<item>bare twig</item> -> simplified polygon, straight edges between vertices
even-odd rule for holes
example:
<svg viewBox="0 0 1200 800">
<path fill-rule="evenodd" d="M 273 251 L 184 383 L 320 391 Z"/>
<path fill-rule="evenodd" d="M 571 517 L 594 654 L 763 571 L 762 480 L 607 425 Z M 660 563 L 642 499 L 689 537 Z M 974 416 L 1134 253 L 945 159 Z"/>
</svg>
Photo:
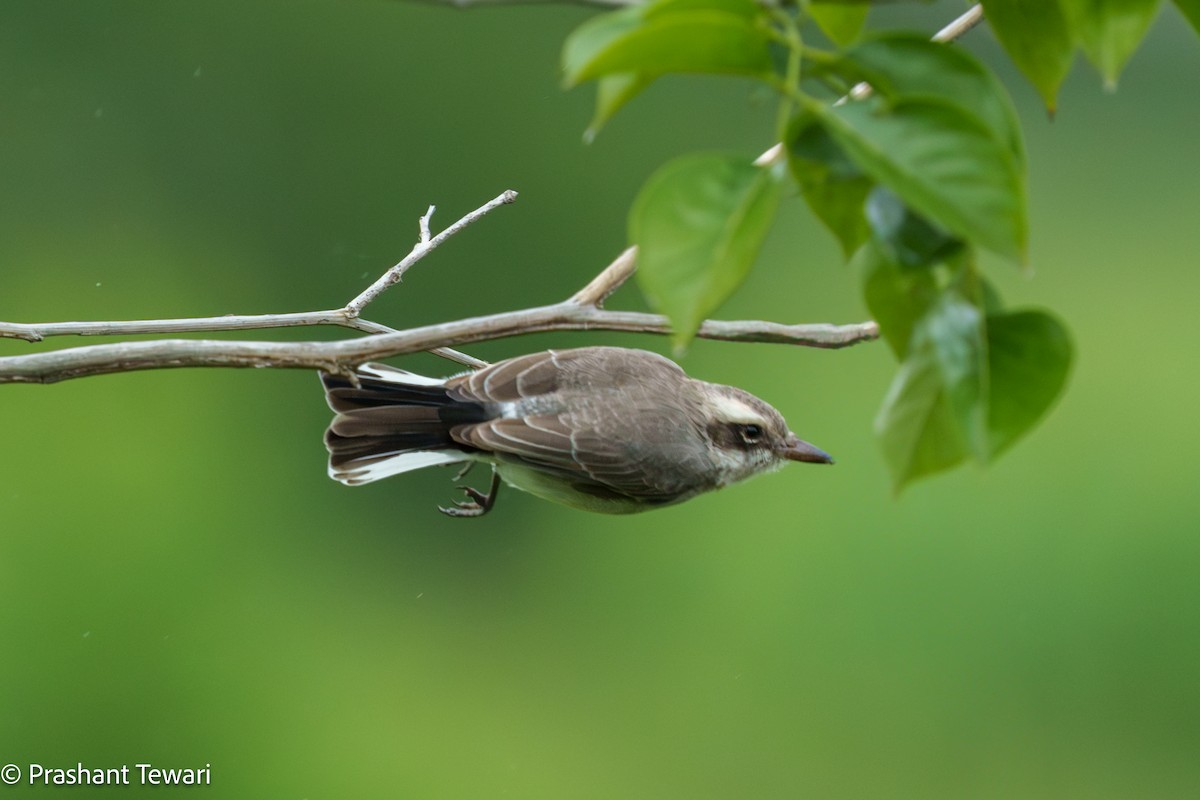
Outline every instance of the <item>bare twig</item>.
<svg viewBox="0 0 1200 800">
<path fill-rule="evenodd" d="M 151 334 L 224 331 L 324 325 L 340 326 L 371 334 L 394 333 L 396 329 L 360 318 L 361 310 L 390 286 L 395 284 L 407 270 L 443 241 L 500 205 L 515 202 L 517 192 L 509 190 L 462 218 L 435 237 L 430 233 L 430 220 L 436 208 L 432 204 L 419 221 L 419 241 L 408 255 L 365 291 L 341 309 L 307 312 L 149 320 L 65 322 L 31 324 L 0 322 L 0 338 L 12 338 L 36 343 L 50 336 L 71 335 L 87 336 Z M 450 348 L 439 347 L 430 349 L 430 353 L 476 368 L 486 366 L 486 362 Z"/>
<path fill-rule="evenodd" d="M 154 320 L 25 324 L 0 322 L 0 336 L 34 342 L 57 335 L 118 335 L 240 330 L 321 325 L 346 327 L 373 335 L 345 341 L 295 343 L 174 339 L 84 346 L 28 355 L 0 357 L 0 383 L 51 383 L 77 377 L 147 369 L 210 366 L 299 368 L 344 371 L 367 360 L 427 351 L 476 367 L 487 364 L 450 348 L 457 345 L 538 332 L 572 330 L 607 330 L 665 335 L 672 332 L 668 318 L 659 315 L 605 310 L 602 305 L 636 270 L 636 248 L 628 248 L 573 297 L 556 304 L 455 321 L 400 331 L 359 317 L 351 307 L 356 303 L 359 312 L 432 248 L 496 206 L 514 201 L 516 192 L 506 192 L 435 236 L 430 236 L 429 221 L 433 207 L 420 219 L 420 240 L 409 255 L 345 308 L 312 312 Z M 846 325 L 790 325 L 760 321 L 707 321 L 699 328 L 698 337 L 739 342 L 770 342 L 836 349 L 879 337 L 875 322 Z"/>
<path fill-rule="evenodd" d="M 959 38 L 980 23 L 984 18 L 984 11 L 982 5 L 977 3 L 957 18 L 948 24 L 931 37 L 932 41 L 943 42 L 949 42 Z"/>
<path fill-rule="evenodd" d="M 937 42 L 952 42 L 971 30 L 984 19 L 984 11 L 981 4 L 976 4 L 932 36 L 931 40 Z M 768 166 L 782 161 L 785 153 L 784 143 L 775 143 L 752 162 L 757 166 Z M 854 85 L 847 94 L 837 100 L 833 105 L 842 105 L 852 100 L 861 100 L 870 96 L 873 90 L 867 82 L 861 82 Z"/>
<path fill-rule="evenodd" d="M 191 332 L 207 332 L 329 325 L 344 327 L 371 334 L 394 333 L 396 329 L 360 318 L 349 318 L 342 309 L 324 311 L 254 315 L 229 315 L 217 317 L 89 322 L 71 322 L 28 324 L 0 322 L 0 338 L 22 339 L 31 342 L 39 342 L 50 336 L 71 335 L 89 336 L 151 334 Z M 487 362 L 449 348 L 435 348 L 429 352 L 471 367 L 487 366 Z"/>
<path fill-rule="evenodd" d="M 407 256 L 385 273 L 369 287 L 345 306 L 345 313 L 351 317 L 358 317 L 363 308 L 388 288 L 401 280 L 404 273 L 418 261 L 448 238 L 501 205 L 513 203 L 519 194 L 512 190 L 507 190 L 498 197 L 454 223 L 433 238 L 428 238 L 429 228 L 429 218 L 435 209 L 432 205 L 421 221 L 420 230 L 421 238 Z"/>
<path fill-rule="evenodd" d="M 431 239 L 430 222 L 432 216 L 436 209 L 436 206 L 430 205 L 426 213 L 419 220 L 419 243 L 423 245 L 428 245 Z"/>
<path fill-rule="evenodd" d="M 148 369 L 207 366 L 299 368 L 341 371 L 365 361 L 530 333 L 571 330 L 606 330 L 666 335 L 672 331 L 666 317 L 644 313 L 611 311 L 569 300 L 557 304 L 496 314 L 338 342 L 304 342 L 290 343 L 202 340 L 168 340 L 95 345 L 21 356 L 0 357 L 0 383 L 51 383 L 78 377 Z M 698 337 L 736 342 L 770 342 L 835 349 L 878 338 L 878 328 L 874 322 L 845 325 L 791 325 L 759 321 L 707 321 L 699 328 Z"/>
<path fill-rule="evenodd" d="M 631 246 L 624 251 L 607 267 L 582 289 L 571 297 L 571 301 L 580 304 L 602 307 L 605 300 L 630 278 L 636 270 L 637 246 Z"/>
<path fill-rule="evenodd" d="M 185 332 L 243 330 L 322 325 L 335 325 L 367 331 L 370 323 L 349 319 L 341 309 L 325 311 L 274 314 L 242 315 L 154 320 L 60 322 L 29 324 L 0 322 L 0 338 L 22 339 L 31 342 L 37 342 L 49 337 L 68 335 L 91 336 L 178 333 Z"/>
</svg>

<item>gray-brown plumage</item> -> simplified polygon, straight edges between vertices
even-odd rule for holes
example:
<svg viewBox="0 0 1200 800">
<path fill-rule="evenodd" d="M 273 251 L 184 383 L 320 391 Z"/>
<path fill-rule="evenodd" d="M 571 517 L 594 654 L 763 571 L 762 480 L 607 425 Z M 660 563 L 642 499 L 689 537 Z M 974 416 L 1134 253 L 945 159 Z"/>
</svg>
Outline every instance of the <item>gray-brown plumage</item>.
<svg viewBox="0 0 1200 800">
<path fill-rule="evenodd" d="M 322 375 L 329 404 L 337 414 L 326 434 L 331 477 L 352 486 L 428 465 L 488 461 L 508 484 L 578 508 L 611 513 L 627 513 L 678 502 L 793 460 L 832 463 L 828 455 L 795 437 L 773 407 L 740 389 L 693 380 L 667 358 L 645 351 L 602 346 L 528 354 L 445 380 L 430 379 L 376 363 L 358 368 L 356 383 L 343 376 Z M 470 500 L 444 512 L 459 516 L 479 515 L 490 508 L 495 496 L 467 489 Z"/>
</svg>

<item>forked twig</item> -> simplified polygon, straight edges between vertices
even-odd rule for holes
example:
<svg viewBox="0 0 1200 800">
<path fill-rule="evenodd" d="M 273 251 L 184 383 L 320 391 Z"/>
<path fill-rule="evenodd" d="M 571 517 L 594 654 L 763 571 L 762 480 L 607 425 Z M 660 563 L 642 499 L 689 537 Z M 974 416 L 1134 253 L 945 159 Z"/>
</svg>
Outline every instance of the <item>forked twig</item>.
<svg viewBox="0 0 1200 800">
<path fill-rule="evenodd" d="M 474 367 L 487 363 L 450 349 L 459 345 L 538 332 L 572 330 L 608 330 L 666 335 L 672 332 L 668 318 L 659 315 L 603 309 L 602 303 L 632 275 L 636 268 L 636 248 L 628 248 L 575 295 L 559 303 L 399 331 L 358 317 L 358 313 L 438 244 L 497 206 L 513 202 L 517 193 L 508 191 L 435 236 L 429 236 L 429 211 L 421 218 L 419 242 L 408 255 L 344 308 L 317 312 L 156 320 L 27 324 L 0 323 L 0 336 L 35 341 L 58 335 L 146 334 L 325 325 L 338 325 L 373 335 L 338 342 L 281 342 L 172 339 L 85 346 L 27 355 L 0 357 L 0 383 L 51 383 L 78 377 L 159 368 L 212 366 L 296 368 L 344 371 L 364 361 L 424 351 L 434 352 Z M 703 338 L 740 342 L 770 342 L 836 349 L 879 337 L 874 321 L 842 326 L 823 324 L 789 325 L 764 321 L 704 321 L 696 335 Z"/>
</svg>

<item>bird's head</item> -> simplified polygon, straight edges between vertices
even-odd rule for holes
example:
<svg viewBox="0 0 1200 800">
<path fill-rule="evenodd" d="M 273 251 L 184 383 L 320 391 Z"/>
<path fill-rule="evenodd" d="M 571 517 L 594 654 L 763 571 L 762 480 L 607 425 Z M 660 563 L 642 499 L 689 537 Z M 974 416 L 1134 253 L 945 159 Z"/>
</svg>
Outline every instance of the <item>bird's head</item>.
<svg viewBox="0 0 1200 800">
<path fill-rule="evenodd" d="M 789 461 L 832 464 L 834 460 L 828 454 L 792 433 L 782 415 L 768 403 L 738 388 L 716 384 L 702 383 L 699 388 L 708 437 L 712 444 L 721 473 L 720 485 L 724 485 L 763 472 L 780 468 Z"/>
</svg>

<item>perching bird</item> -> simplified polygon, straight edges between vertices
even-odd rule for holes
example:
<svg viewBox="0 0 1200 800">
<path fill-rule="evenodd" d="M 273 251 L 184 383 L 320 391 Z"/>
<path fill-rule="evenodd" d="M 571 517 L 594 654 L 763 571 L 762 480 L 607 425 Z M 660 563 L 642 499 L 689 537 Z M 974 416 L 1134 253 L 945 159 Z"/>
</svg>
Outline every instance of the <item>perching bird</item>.
<svg viewBox="0 0 1200 800">
<path fill-rule="evenodd" d="M 480 516 L 493 507 L 501 478 L 509 485 L 576 508 L 607 513 L 631 513 L 676 503 L 794 461 L 833 464 L 830 455 L 791 434 L 782 416 L 767 403 L 738 388 L 693 380 L 674 362 L 648 351 L 610 347 L 541 351 L 443 380 L 428 378 L 379 363 L 360 366 L 354 377 L 322 373 L 328 404 L 337 414 L 325 435 L 331 478 L 353 486 L 427 466 L 484 462 L 493 465 L 492 485 L 486 494 L 461 485 L 469 500 L 439 510 L 451 516 Z"/>
</svg>

